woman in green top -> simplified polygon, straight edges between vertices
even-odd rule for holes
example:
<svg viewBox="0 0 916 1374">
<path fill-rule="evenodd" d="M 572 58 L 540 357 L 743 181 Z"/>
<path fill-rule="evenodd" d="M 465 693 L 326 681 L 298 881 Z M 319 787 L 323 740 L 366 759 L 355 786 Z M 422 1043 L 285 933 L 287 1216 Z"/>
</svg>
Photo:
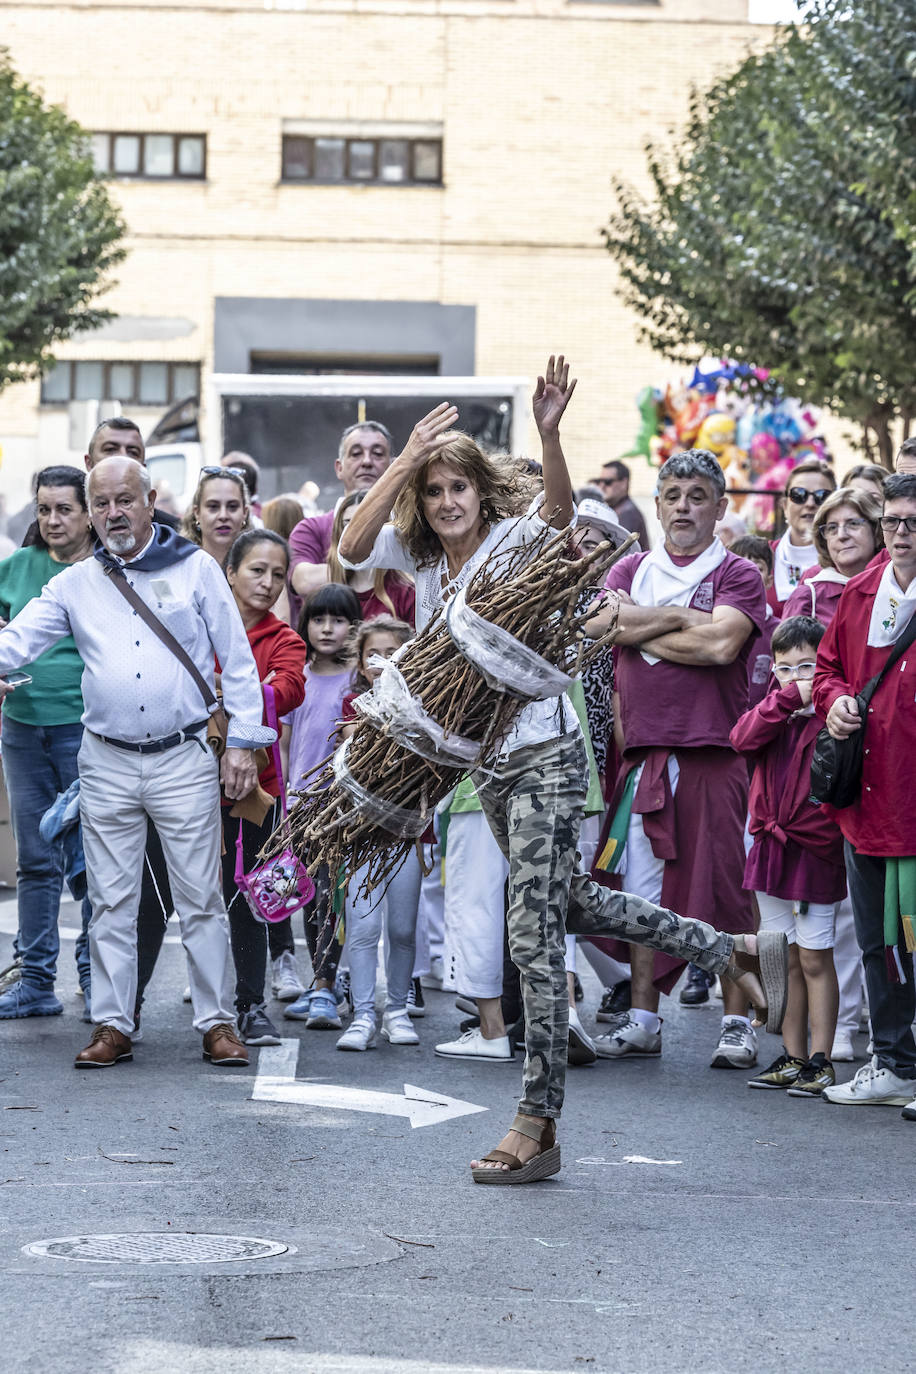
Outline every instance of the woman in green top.
<svg viewBox="0 0 916 1374">
<path fill-rule="evenodd" d="M 82 734 L 81 660 L 72 637 L 64 638 L 44 653 L 27 669 L 33 681 L 19 686 L 3 699 L 0 749 L 17 850 L 18 956 L 19 978 L 0 995 L 0 1019 L 59 1014 L 64 1010 L 54 991 L 59 942 L 58 917 L 65 868 L 63 844 L 43 842 L 38 831 L 42 815 L 78 776 L 77 756 Z M 33 542 L 0 562 L 0 618 L 11 620 L 60 571 L 92 554 L 93 540 L 85 498 L 85 474 L 73 466 L 52 466 L 38 473 L 36 502 L 37 528 Z M 80 984 L 88 1001 L 89 975 L 87 928 L 90 909 L 84 899 L 82 935 L 76 951 Z"/>
</svg>

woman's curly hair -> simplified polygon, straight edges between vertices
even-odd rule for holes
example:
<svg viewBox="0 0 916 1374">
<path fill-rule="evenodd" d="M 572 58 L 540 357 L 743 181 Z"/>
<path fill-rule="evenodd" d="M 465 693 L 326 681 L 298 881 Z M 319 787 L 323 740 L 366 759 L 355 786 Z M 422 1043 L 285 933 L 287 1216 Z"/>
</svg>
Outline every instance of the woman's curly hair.
<svg viewBox="0 0 916 1374">
<path fill-rule="evenodd" d="M 460 431 L 448 431 L 443 444 L 424 466 L 415 472 L 399 494 L 392 513 L 393 523 L 402 541 L 419 566 L 435 563 L 443 552 L 440 540 L 428 524 L 423 509 L 422 498 L 431 464 L 441 461 L 466 478 L 479 497 L 482 517 L 488 525 L 523 514 L 536 493 L 537 487 L 524 462 L 505 454 L 488 454 L 468 435 Z"/>
</svg>

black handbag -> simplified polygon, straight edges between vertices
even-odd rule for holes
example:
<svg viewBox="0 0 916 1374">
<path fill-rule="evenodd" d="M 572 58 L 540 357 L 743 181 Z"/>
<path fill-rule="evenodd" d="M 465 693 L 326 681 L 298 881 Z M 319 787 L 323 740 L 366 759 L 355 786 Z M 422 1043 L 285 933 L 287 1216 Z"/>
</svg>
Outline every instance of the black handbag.
<svg viewBox="0 0 916 1374">
<path fill-rule="evenodd" d="M 856 801 L 861 790 L 864 753 L 864 739 L 869 705 L 879 685 L 916 638 L 916 614 L 914 614 L 905 630 L 895 644 L 882 670 L 866 683 L 861 692 L 855 694 L 862 726 L 852 734 L 842 739 L 832 737 L 825 725 L 816 737 L 810 768 L 810 800 L 817 804 L 828 804 L 837 809 L 847 808 Z"/>
</svg>

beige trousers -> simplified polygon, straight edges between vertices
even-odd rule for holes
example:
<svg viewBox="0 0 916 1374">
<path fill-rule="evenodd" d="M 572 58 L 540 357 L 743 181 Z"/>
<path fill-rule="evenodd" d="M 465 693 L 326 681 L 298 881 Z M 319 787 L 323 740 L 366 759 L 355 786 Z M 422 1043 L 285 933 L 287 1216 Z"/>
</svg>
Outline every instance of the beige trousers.
<svg viewBox="0 0 916 1374">
<path fill-rule="evenodd" d="M 195 1029 L 203 1033 L 220 1022 L 234 1024 L 233 991 L 235 978 L 220 873 L 220 801 L 217 760 L 196 738 L 163 753 L 142 755 L 112 747 L 87 730 L 79 752 L 80 812 L 92 919 L 89 930 L 91 969 L 91 1010 L 94 1023 L 111 1025 L 129 1037 L 133 1029 L 137 981 L 137 916 L 148 819 L 153 820 L 161 840 L 187 960 Z"/>
</svg>

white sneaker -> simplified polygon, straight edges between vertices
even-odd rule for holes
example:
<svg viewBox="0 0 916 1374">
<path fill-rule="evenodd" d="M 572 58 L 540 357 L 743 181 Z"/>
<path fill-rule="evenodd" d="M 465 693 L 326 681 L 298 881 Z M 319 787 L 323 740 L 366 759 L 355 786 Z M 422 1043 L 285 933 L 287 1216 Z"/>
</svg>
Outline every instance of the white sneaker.
<svg viewBox="0 0 916 1374">
<path fill-rule="evenodd" d="M 657 1057 L 661 1055 L 661 1026 L 662 1018 L 659 1019 L 659 1030 L 653 1033 L 629 1016 L 615 1029 L 603 1035 L 595 1037 L 593 1043 L 598 1057 L 617 1059 L 624 1057 Z"/>
<path fill-rule="evenodd" d="M 192 999 L 190 985 L 188 985 L 184 988 L 183 995 L 183 1002 L 187 1003 L 191 1003 Z"/>
<path fill-rule="evenodd" d="M 493 1039 L 484 1038 L 479 1026 L 466 1032 L 454 1041 L 441 1043 L 435 1046 L 435 1054 L 444 1057 L 505 1063 L 512 1062 L 514 1058 L 508 1035 Z"/>
<path fill-rule="evenodd" d="M 300 978 L 295 954 L 290 951 L 283 951 L 272 963 L 272 989 L 274 997 L 278 1000 L 284 1002 L 294 1001 L 304 993 L 306 989 Z"/>
<path fill-rule="evenodd" d="M 382 1036 L 392 1045 L 413 1046 L 420 1045 L 419 1037 L 413 1028 L 407 1009 L 400 1009 L 390 1012 L 386 1011 L 383 1015 L 382 1024 Z"/>
<path fill-rule="evenodd" d="M 846 1105 L 884 1105 L 907 1106 L 913 1101 L 915 1084 L 913 1079 L 902 1079 L 890 1070 L 880 1065 L 873 1059 L 859 1069 L 852 1080 L 825 1088 L 822 1097 L 829 1102 Z"/>
<path fill-rule="evenodd" d="M 757 1062 L 757 1036 L 755 1031 L 743 1018 L 735 1016 L 724 1016 L 722 1022 L 722 1029 L 715 1053 L 711 1061 L 711 1067 L 743 1069 L 751 1067 Z"/>
<path fill-rule="evenodd" d="M 430 960 L 430 971 L 420 977 L 421 986 L 425 989 L 442 991 L 445 973 L 444 960 L 441 956 L 433 956 Z"/>
<path fill-rule="evenodd" d="M 584 1029 L 579 1019 L 577 1011 L 573 1006 L 569 1008 L 568 1057 L 568 1063 L 573 1066 L 579 1066 L 594 1063 L 597 1057 L 597 1053 L 594 1042 Z"/>
<path fill-rule="evenodd" d="M 838 1030 L 835 1035 L 831 1052 L 829 1057 L 831 1062 L 853 1062 L 857 1057 L 853 1046 L 852 1035 L 848 1030 Z"/>
<path fill-rule="evenodd" d="M 376 1023 L 374 1018 L 369 1016 L 356 1017 L 350 1026 L 339 1038 L 336 1043 L 336 1049 L 347 1051 L 366 1051 L 375 1047 L 376 1031 Z"/>
</svg>

